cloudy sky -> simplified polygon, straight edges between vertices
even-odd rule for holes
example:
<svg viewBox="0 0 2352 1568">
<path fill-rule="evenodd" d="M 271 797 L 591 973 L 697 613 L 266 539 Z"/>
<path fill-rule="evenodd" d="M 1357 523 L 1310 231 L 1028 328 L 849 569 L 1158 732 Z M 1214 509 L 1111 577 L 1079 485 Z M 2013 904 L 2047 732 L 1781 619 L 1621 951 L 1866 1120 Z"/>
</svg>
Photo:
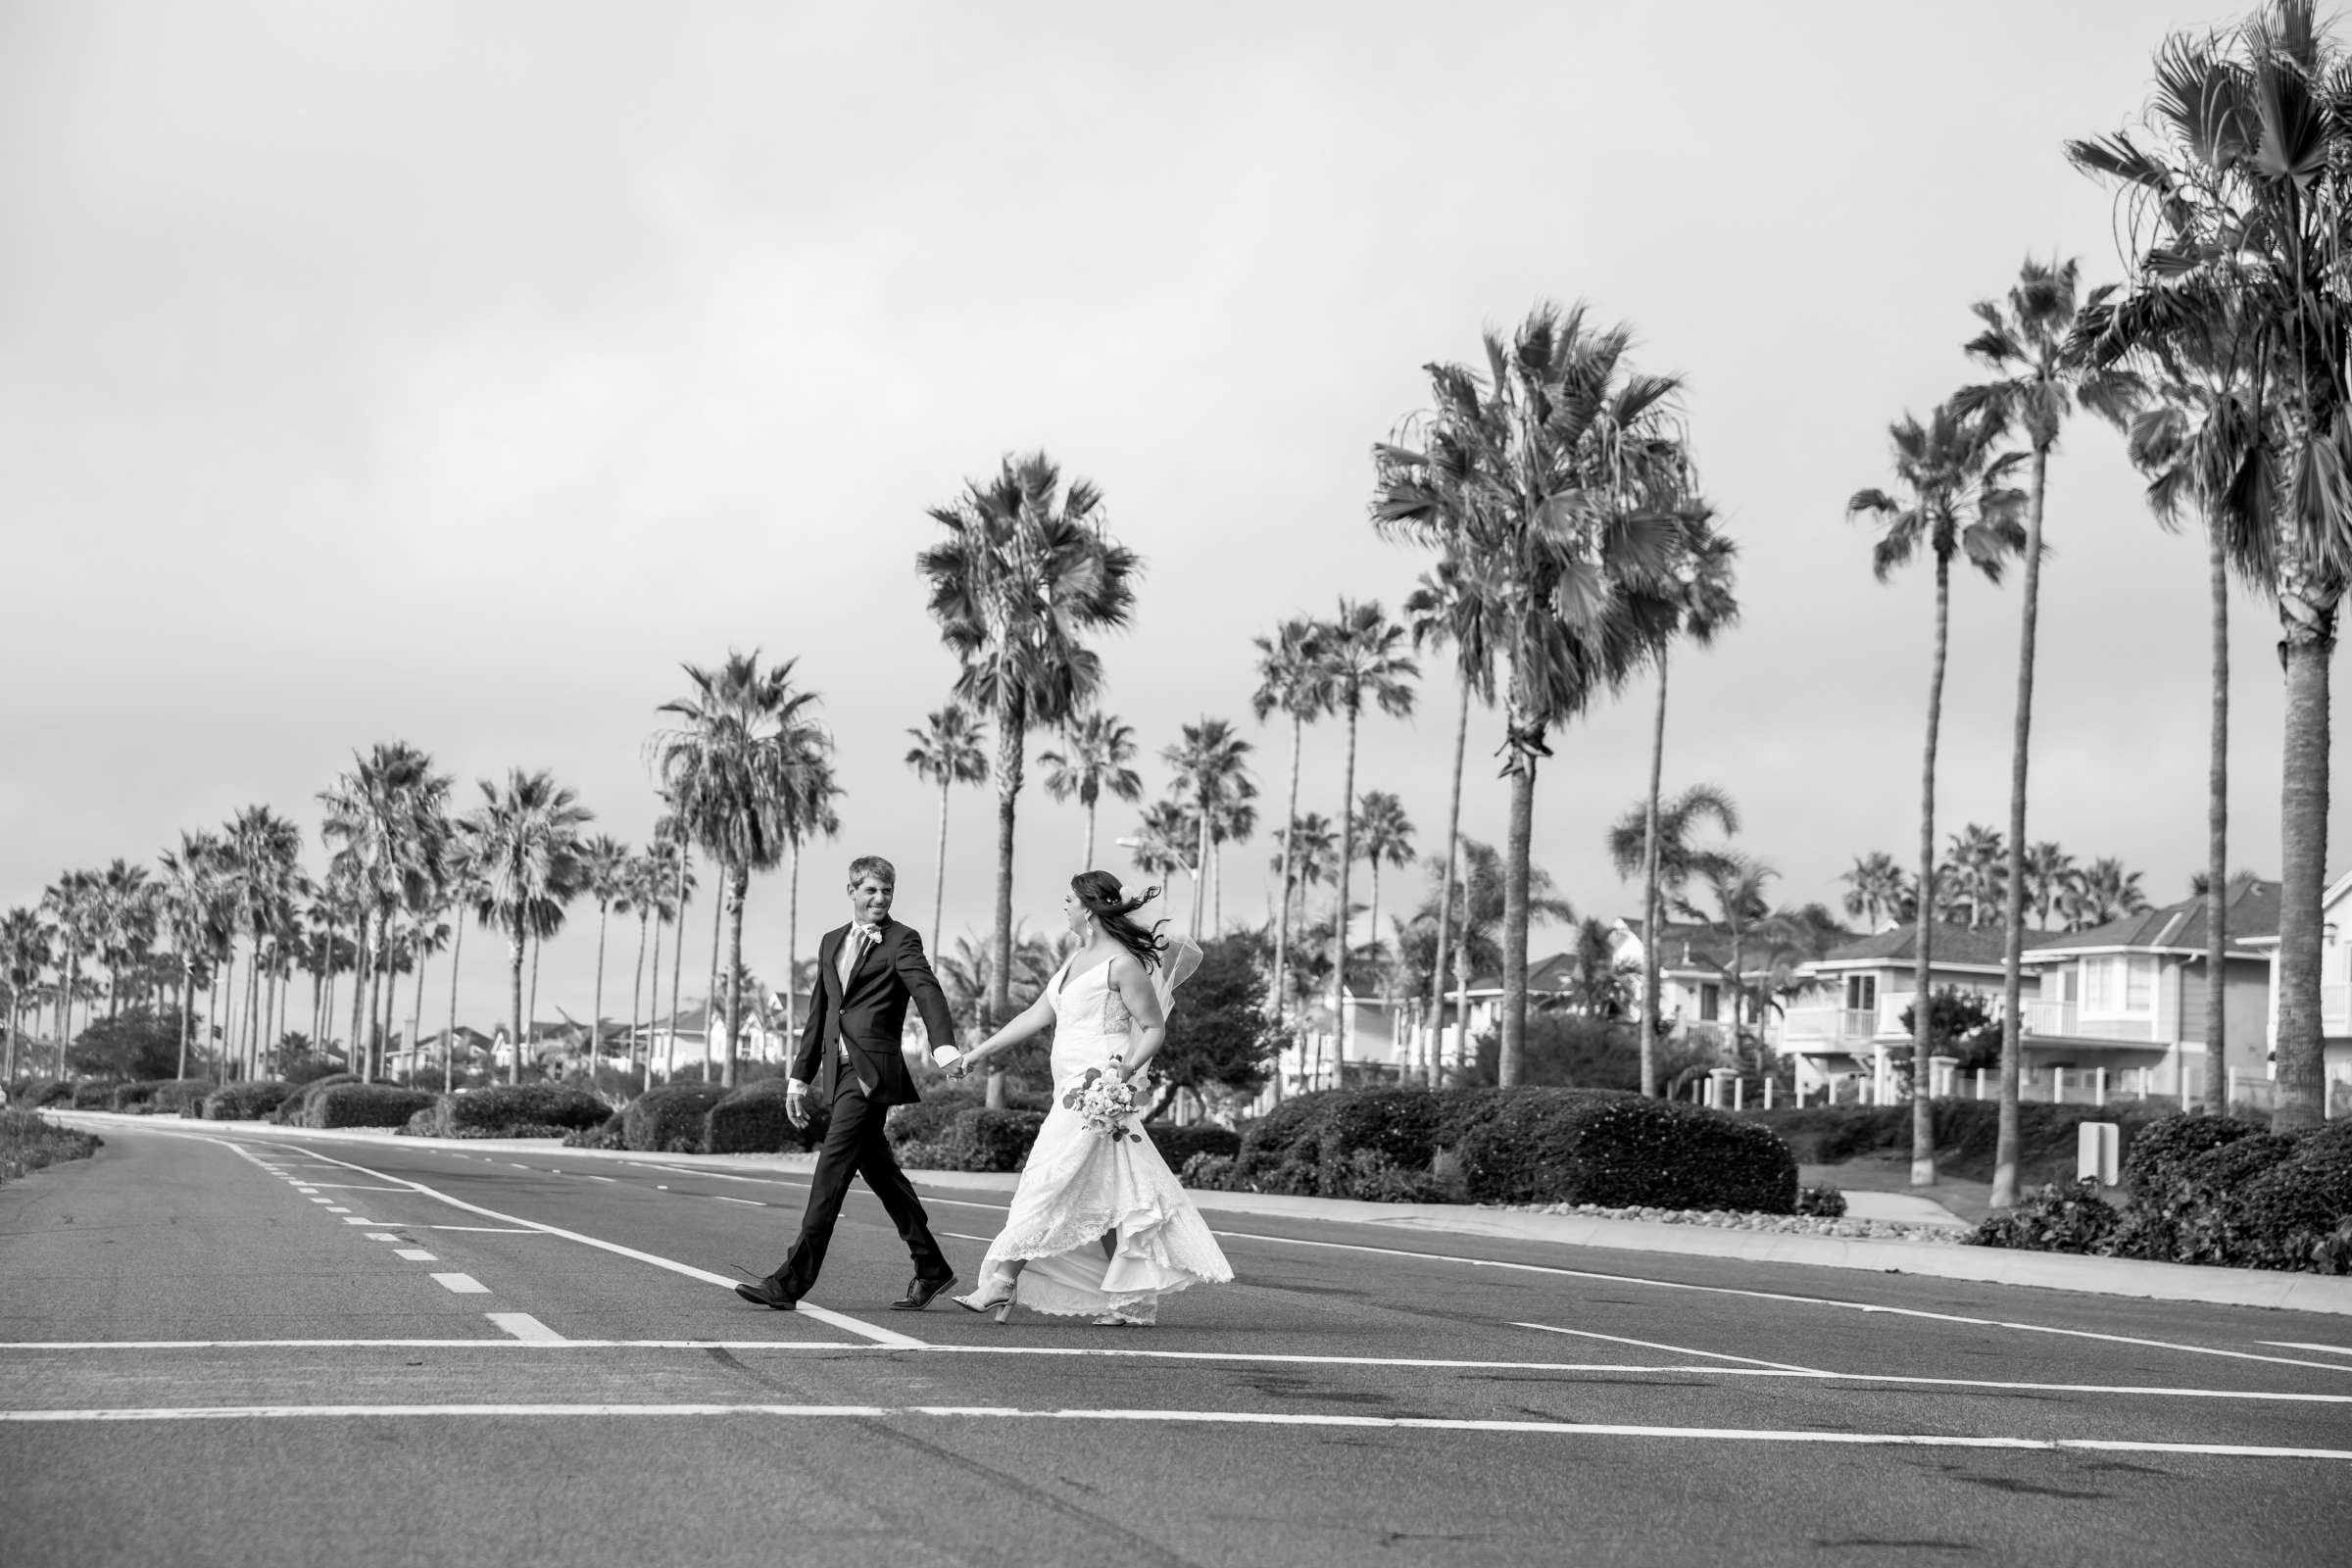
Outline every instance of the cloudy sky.
<svg viewBox="0 0 2352 1568">
<path fill-rule="evenodd" d="M 116 4 L 0 5 L 0 512 L 6 518 L 0 906 L 31 902 L 62 867 L 143 857 L 257 802 L 317 827 L 316 794 L 368 743 L 408 738 L 462 780 L 551 767 L 623 839 L 641 840 L 656 810 L 643 757 L 656 707 L 733 646 L 798 660 L 840 742 L 845 835 L 809 870 L 801 940 L 839 917 L 834 862 L 869 850 L 898 858 L 910 916 L 928 906 L 937 800 L 904 768 L 906 734 L 953 679 L 911 567 L 937 505 L 1010 450 L 1042 447 L 1105 489 L 1111 529 L 1150 563 L 1134 630 L 1105 644 L 1109 702 L 1153 752 L 1200 714 L 1243 720 L 1278 798 L 1288 738 L 1249 723 L 1253 633 L 1348 595 L 1396 602 L 1426 563 L 1366 527 L 1370 445 L 1426 403 L 1425 362 L 1463 358 L 1541 299 L 1577 300 L 1637 328 L 1644 367 L 1682 372 L 1705 480 L 1743 548 L 1743 626 L 1677 670 L 1666 775 L 1729 789 L 1785 900 L 1833 899 L 1854 856 L 1913 847 L 1933 586 L 1923 571 L 1878 587 L 1843 500 L 1886 471 L 1886 423 L 1963 383 L 1969 302 L 2004 290 L 2026 254 L 2081 256 L 2089 281 L 2120 275 L 2111 197 L 2067 168 L 2060 143 L 2136 120 L 2162 34 L 2228 15 L 2175 0 L 1481 5 L 1049 5 Z M 2202 545 L 2154 526 L 2114 434 L 2079 425 L 2053 471 L 2031 835 L 2128 861 L 2163 901 L 2202 862 L 2207 669 Z M 1563 735 L 1540 785 L 1535 852 L 1583 913 L 1627 912 L 1601 835 L 1644 781 L 1648 686 Z M 2017 598 L 1972 579 L 1956 584 L 1939 816 L 2004 821 Z M 2236 603 L 2232 860 L 2276 874 L 2280 707 L 2270 612 Z M 1434 845 L 1446 804 L 1451 687 L 1433 680 L 1416 721 L 1366 721 L 1358 787 L 1395 790 Z M 1022 811 L 1016 906 L 1048 924 L 1080 850 L 1080 815 L 1032 789 Z M 964 791 L 947 869 L 950 935 L 985 922 L 994 852 L 988 797 Z M 587 1011 L 592 934 L 550 946 L 539 1012 Z M 781 976 L 786 902 L 779 877 L 755 887 L 747 946 L 756 968 Z M 1494 840 L 1506 808 L 1478 713 L 1464 830 Z M 1335 729 L 1310 736 L 1302 807 L 1336 810 L 1342 759 Z M 1264 839 L 1228 865 L 1227 911 L 1265 906 Z M 487 1023 L 502 978 L 484 943 L 466 1006 Z"/>
</svg>

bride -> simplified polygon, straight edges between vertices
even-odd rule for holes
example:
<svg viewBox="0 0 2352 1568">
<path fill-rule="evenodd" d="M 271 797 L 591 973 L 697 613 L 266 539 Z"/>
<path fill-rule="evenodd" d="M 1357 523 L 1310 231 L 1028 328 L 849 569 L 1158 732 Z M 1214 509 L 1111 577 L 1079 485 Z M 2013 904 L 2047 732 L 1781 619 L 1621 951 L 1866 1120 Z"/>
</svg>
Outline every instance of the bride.
<svg viewBox="0 0 2352 1568">
<path fill-rule="evenodd" d="M 1158 1296 L 1199 1283 L 1230 1282 L 1233 1273 L 1216 1243 L 1152 1142 L 1127 1123 L 1128 1137 L 1108 1136 L 1088 1124 L 1074 1102 L 1091 1070 L 1141 1089 L 1144 1070 L 1164 1042 L 1168 1002 L 1176 986 L 1199 962 L 1199 949 L 1188 943 L 1171 955 L 1168 942 L 1131 917 L 1159 890 L 1130 900 L 1110 873 L 1092 870 L 1073 878 L 1063 908 L 1070 931 L 1085 944 L 1053 975 L 1043 996 L 956 1063 L 956 1073 L 1051 1026 L 1054 1101 L 1016 1187 L 1005 1227 L 988 1250 L 976 1289 L 957 1303 L 1004 1321 L 1016 1301 L 1042 1313 L 1090 1317 L 1097 1325 L 1145 1326 L 1154 1322 Z"/>
</svg>

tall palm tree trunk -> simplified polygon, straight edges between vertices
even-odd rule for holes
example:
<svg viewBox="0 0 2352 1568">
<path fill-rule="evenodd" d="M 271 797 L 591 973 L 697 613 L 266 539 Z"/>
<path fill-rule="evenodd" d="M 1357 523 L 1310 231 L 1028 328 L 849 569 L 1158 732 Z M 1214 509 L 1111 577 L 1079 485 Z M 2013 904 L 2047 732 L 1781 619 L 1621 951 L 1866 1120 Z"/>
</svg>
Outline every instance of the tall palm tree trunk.
<svg viewBox="0 0 2352 1568">
<path fill-rule="evenodd" d="M 1360 705 L 1351 703 L 1348 710 L 1343 797 L 1342 830 L 1337 870 L 1337 901 L 1333 946 L 1333 1055 L 1335 1087 L 1344 1087 L 1348 1036 L 1346 1004 L 1349 915 L 1349 886 L 1353 850 L 1354 781 Z"/>
<path fill-rule="evenodd" d="M 660 1006 L 660 964 L 662 942 L 662 923 L 658 918 L 653 922 L 652 943 L 653 948 L 651 1001 L 648 1014 L 658 1013 Z M 673 1065 L 675 1029 L 673 1004 L 672 1022 L 665 1038 L 663 1072 L 665 1080 Z M 649 1021 L 645 1065 L 645 1088 L 653 1087 L 654 1049 Z"/>
<path fill-rule="evenodd" d="M 368 940 L 369 911 L 364 906 L 360 909 L 355 936 L 354 978 L 350 1042 L 346 1054 L 346 1069 L 356 1073 L 364 1073 L 367 980 L 372 955 Z"/>
<path fill-rule="evenodd" d="M 1210 835 L 1208 823 L 1209 804 L 1204 800 L 1200 803 L 1200 815 L 1196 838 L 1190 931 L 1192 937 L 1197 943 L 1202 935 L 1207 895 L 1207 877 Z"/>
<path fill-rule="evenodd" d="M 687 905 L 684 885 L 686 849 L 681 845 L 677 888 L 677 914 L 678 936 L 673 940 L 670 1028 L 665 1048 L 664 1076 L 666 1080 L 675 1079 L 685 929 L 684 920 Z"/>
<path fill-rule="evenodd" d="M 1522 1075 L 1526 1019 L 1533 806 L 1537 764 L 1534 755 L 1515 755 L 1512 760 L 1510 804 L 1506 845 L 1501 967 L 1501 1011 L 1497 1081 L 1501 1087 L 1516 1087 Z"/>
<path fill-rule="evenodd" d="M 642 1007 L 647 943 L 647 927 L 651 912 L 640 908 L 640 935 L 633 974 L 631 997 L 632 1007 L 630 1032 L 628 1038 L 632 1065 L 636 1065 L 635 1056 L 642 1026 Z M 648 1049 L 644 1064 L 645 1076 L 640 1087 L 650 1090 L 651 1053 Z"/>
<path fill-rule="evenodd" d="M 453 922 L 452 966 L 450 981 L 450 1000 L 444 1051 L 444 1093 L 454 1090 L 454 1059 L 457 1043 L 456 1031 L 463 938 L 465 922 L 462 905 Z"/>
<path fill-rule="evenodd" d="M 1278 874 L 1280 901 L 1269 1005 L 1272 1015 L 1279 1026 L 1284 1013 L 1286 996 L 1288 942 L 1290 928 L 1294 862 L 1296 858 L 1295 840 L 1298 824 L 1298 801 L 1301 763 L 1303 719 L 1295 714 L 1287 808 Z M 1280 1070 L 1275 1073 L 1276 1099 L 1280 1101 Z"/>
<path fill-rule="evenodd" d="M 209 1002 L 218 1018 L 216 1029 L 220 1043 L 215 1054 L 216 1071 L 220 1081 L 227 1081 L 234 1061 L 231 1037 L 233 1018 L 235 951 L 233 939 L 227 943 L 220 973 L 216 977 Z"/>
<path fill-rule="evenodd" d="M 706 1023 L 704 1053 L 704 1081 L 708 1083 L 710 1071 L 716 1061 L 718 998 L 724 920 L 730 890 L 730 868 L 723 856 L 716 858 L 710 950 L 710 962 L 706 991 Z"/>
<path fill-rule="evenodd" d="M 519 1084 L 523 1043 L 523 969 L 526 938 L 521 916 L 518 912 L 510 934 L 511 1005 L 510 1026 L 511 1054 L 509 1084 Z"/>
<path fill-rule="evenodd" d="M 2025 915 L 2025 868 L 2031 723 L 2036 647 L 2038 583 L 2047 473 L 2048 448 L 2038 444 L 2034 448 L 2033 476 L 2021 587 L 2021 624 L 2010 791 L 2004 919 L 2001 1091 L 1997 1114 L 1995 1164 L 1990 1200 L 1994 1206 L 2014 1206 L 2017 1200 L 2020 1140 L 2018 1094 L 2022 1056 L 2022 960 Z M 1928 1082 L 1924 1054 L 1915 1066 L 1915 1090 Z M 1915 1181 L 1917 1129 L 1915 1117 Z"/>
<path fill-rule="evenodd" d="M 1099 807 L 1099 796 L 1086 801 L 1085 831 L 1081 864 L 1083 868 L 1090 869 L 1094 867 Z M 946 810 L 943 788 L 942 830 L 943 867 L 946 824 Z"/>
<path fill-rule="evenodd" d="M 2321 1004 L 2322 906 L 2325 890 L 2330 739 L 2329 687 L 2336 602 L 2309 582 L 2298 552 L 2282 538 L 2278 551 L 2285 693 L 2281 818 L 2281 897 L 2279 926 L 2277 1064 L 2273 1131 L 2286 1132 L 2317 1124 L 2324 1118 Z"/>
<path fill-rule="evenodd" d="M 261 1047 L 261 990 L 260 981 L 263 959 L 261 944 L 257 936 L 247 970 L 247 993 L 245 1001 L 245 1040 L 244 1047 L 247 1077 L 259 1078 L 262 1061 Z"/>
<path fill-rule="evenodd" d="M 418 1054 L 421 1048 L 421 1014 L 426 965 L 421 941 L 416 956 L 410 1030 L 408 1040 L 412 1083 L 421 1066 Z"/>
<path fill-rule="evenodd" d="M 736 1083 L 738 1039 L 740 1034 L 742 962 L 742 937 L 745 905 L 748 897 L 749 866 L 745 864 L 734 867 L 727 896 L 728 938 L 726 1026 L 721 1083 L 730 1090 Z"/>
<path fill-rule="evenodd" d="M 536 1018 L 536 998 L 541 958 L 544 947 L 544 934 L 533 932 L 530 939 L 531 947 L 531 957 L 529 983 L 525 1020 L 526 1027 L 535 1030 Z"/>
<path fill-rule="evenodd" d="M 1461 789 L 1466 759 L 1467 726 L 1472 696 L 1470 679 L 1465 673 L 1459 681 L 1459 707 L 1452 767 L 1436 939 L 1430 981 L 1430 1024 L 1425 1042 L 1424 1082 L 1436 1088 L 1442 1079 L 1444 1013 L 1444 978 L 1446 964 L 1458 849 Z"/>
<path fill-rule="evenodd" d="M 934 912 L 930 935 L 930 952 L 936 957 L 943 950 L 945 867 L 949 845 L 949 823 L 951 779 L 944 776 L 941 783 L 937 839 L 938 849 L 935 875 Z M 1093 832 L 1092 814 L 1090 809 L 1088 832 L 1088 858 L 1090 861 Z"/>
<path fill-rule="evenodd" d="M 1012 956 L 1012 890 L 1017 796 L 1022 780 L 1026 714 L 1017 693 L 1002 704 L 998 715 L 998 850 L 997 882 L 991 947 L 992 959 L 987 998 L 988 1016 L 982 1022 L 982 1033 L 991 1032 L 1011 1015 L 1009 985 Z M 1001 1109 L 1006 1098 L 1001 1058 L 991 1062 L 986 1084 L 986 1106 Z"/>
<path fill-rule="evenodd" d="M 1911 1184 L 1915 1186 L 1933 1186 L 1936 1176 L 1934 1152 L 1933 1108 L 1929 1091 L 1929 1053 L 1932 1036 L 1932 934 L 1934 927 L 1935 850 L 1934 833 L 1935 785 L 1941 694 L 1945 671 L 1948 619 L 1949 559 L 1939 555 L 1936 560 L 1934 642 L 1923 764 L 1919 916 L 1915 930 Z M 2004 1094 L 2014 1067 L 2013 1058 L 2004 1058 Z"/>
<path fill-rule="evenodd" d="M 2205 1014 L 2207 1110 L 2213 1115 L 2227 1115 L 2229 1093 L 2226 1054 L 2226 961 L 2228 798 L 2229 702 L 2229 577 L 2225 538 L 2218 524 L 2209 523 L 2208 536 L 2212 649 L 2208 825 L 2208 872 L 2206 953 L 2207 989 Z M 2182 1108 L 2188 1102 L 2183 1084 Z"/>
<path fill-rule="evenodd" d="M 601 1004 L 606 953 L 607 932 L 610 905 L 600 903 L 599 939 L 591 1013 L 589 1062 L 591 1080 L 596 1068 L 602 1029 Z"/>
<path fill-rule="evenodd" d="M 180 995 L 180 1024 L 177 1078 L 186 1080 L 192 1021 L 192 964 L 183 959 Z M 19 999 L 12 993 L 8 1045 L 9 1078 L 14 1081 L 16 1060 L 16 1010 Z"/>
<path fill-rule="evenodd" d="M 1669 650 L 1661 646 L 1657 662 L 1658 683 L 1647 792 L 1645 800 L 1643 868 L 1644 878 L 1641 1019 L 1639 1030 L 1640 1088 L 1642 1096 L 1654 1098 L 1659 1094 L 1656 1051 L 1659 1004 L 1659 828 L 1663 745 L 1669 694 Z"/>
</svg>

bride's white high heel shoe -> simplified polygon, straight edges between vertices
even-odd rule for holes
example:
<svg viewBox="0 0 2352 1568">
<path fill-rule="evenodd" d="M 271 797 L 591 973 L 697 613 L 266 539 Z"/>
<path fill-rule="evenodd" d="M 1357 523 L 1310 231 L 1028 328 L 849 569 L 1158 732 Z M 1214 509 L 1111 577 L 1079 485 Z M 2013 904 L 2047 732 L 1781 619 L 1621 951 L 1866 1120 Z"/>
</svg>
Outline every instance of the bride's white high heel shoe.
<svg viewBox="0 0 2352 1568">
<path fill-rule="evenodd" d="M 1016 1299 L 1016 1292 L 1008 1291 L 1000 1298 L 990 1300 L 979 1300 L 979 1292 L 975 1291 L 969 1295 L 950 1298 L 958 1305 L 971 1312 L 989 1314 L 1001 1325 L 1006 1322 Z"/>
</svg>

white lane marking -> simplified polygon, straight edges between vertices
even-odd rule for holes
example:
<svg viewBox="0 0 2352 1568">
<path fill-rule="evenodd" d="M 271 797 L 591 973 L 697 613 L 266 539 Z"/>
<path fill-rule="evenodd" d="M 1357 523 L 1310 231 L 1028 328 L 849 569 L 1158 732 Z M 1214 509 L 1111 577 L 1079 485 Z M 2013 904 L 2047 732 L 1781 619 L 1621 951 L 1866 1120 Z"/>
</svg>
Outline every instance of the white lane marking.
<svg viewBox="0 0 2352 1568">
<path fill-rule="evenodd" d="M 320 1154 L 319 1159 L 377 1179 L 404 1183 L 411 1190 L 461 1210 L 521 1226 L 633 1259 L 710 1284 L 732 1288 L 739 1281 L 720 1274 L 584 1234 L 496 1211 L 449 1196 L 422 1184 Z M 908 1335 L 871 1325 L 854 1317 L 818 1306 L 803 1298 L 796 1307 L 800 1315 L 885 1346 L 903 1349 L 922 1348 L 924 1343 Z"/>
<path fill-rule="evenodd" d="M 330 1205 L 324 1211 L 328 1213 L 339 1214 L 349 1214 L 350 1210 L 347 1206 L 337 1205 Z"/>
<path fill-rule="evenodd" d="M 299 1339 L 197 1341 L 47 1342 L 0 1343 L 0 1350 L 109 1350 L 237 1349 L 254 1348 L 302 1349 L 368 1348 L 497 1348 L 511 1349 L 545 1347 L 538 1342 L 519 1342 L 510 1339 Z M 656 1341 L 564 1341 L 557 1342 L 566 1348 L 660 1348 L 797 1349 L 870 1352 L 878 1348 L 859 1343 L 835 1341 L 667 1342 Z"/>
<path fill-rule="evenodd" d="M 350 1215 L 346 1213 L 343 1218 L 342 1222 L 348 1225 L 369 1226 L 389 1223 L 364 1217 Z"/>
<path fill-rule="evenodd" d="M 429 1277 L 454 1294 L 491 1294 L 488 1288 L 465 1273 L 434 1273 Z"/>
<path fill-rule="evenodd" d="M 325 1205 L 330 1205 L 335 1201 L 331 1198 L 320 1196 L 316 1196 L 310 1200 L 315 1203 Z"/>
<path fill-rule="evenodd" d="M 320 1183 L 311 1190 L 318 1191 L 353 1191 L 397 1193 L 406 1191 L 400 1188 L 361 1184 L 336 1184 Z"/>
<path fill-rule="evenodd" d="M 539 1345 L 561 1345 L 566 1343 L 564 1338 L 532 1315 L 518 1312 L 492 1312 L 485 1315 L 488 1320 L 518 1342 Z"/>
<path fill-rule="evenodd" d="M 2326 1344 L 2295 1342 L 2258 1342 L 2278 1348 L 2296 1349 L 2352 1357 L 2352 1348 Z"/>
<path fill-rule="evenodd" d="M 764 1203 L 757 1200 L 738 1199 L 722 1195 L 708 1195 L 714 1200 L 723 1201 L 750 1206 L 768 1206 Z"/>
<path fill-rule="evenodd" d="M 589 1180 L 607 1183 L 615 1183 L 618 1179 L 588 1173 L 574 1173 L 582 1175 Z"/>
<path fill-rule="evenodd" d="M 318 1193 L 319 1189 L 316 1187 L 298 1185 L 295 1190 L 298 1194 L 307 1195 L 312 1195 Z"/>
<path fill-rule="evenodd" d="M 2144 1453 L 2194 1456 L 2352 1461 L 2352 1449 L 2103 1440 L 1659 1426 L 1567 1422 L 1376 1416 L 1346 1414 L 1158 1409 L 1026 1409 L 999 1406 L 906 1406 L 687 1403 L 660 1404 L 508 1404 L 252 1405 L 248 1406 L 0 1410 L 0 1421 L 31 1423 L 146 1422 L 251 1419 L 425 1417 L 702 1417 L 745 1415 L 814 1419 L 941 1418 L 1433 1431 L 1861 1446 Z"/>
<path fill-rule="evenodd" d="M 512 1168 L 525 1170 L 529 1170 L 533 1168 L 517 1162 L 509 1162 Z"/>
<path fill-rule="evenodd" d="M 373 1232 L 367 1235 L 366 1239 L 383 1242 L 399 1242 L 401 1238 L 389 1232 Z"/>
<path fill-rule="evenodd" d="M 450 1225 L 428 1225 L 408 1227 L 412 1229 L 422 1229 L 440 1231 L 502 1234 L 541 1234 L 536 1229 L 527 1227 L 474 1226 Z"/>
<path fill-rule="evenodd" d="M 436 1254 L 422 1249 L 407 1248 L 398 1248 L 395 1255 L 405 1260 L 414 1261 L 438 1261 Z"/>
<path fill-rule="evenodd" d="M 2343 1363 L 2305 1360 L 2119 1335 L 1820 1297 L 1670 1281 L 1639 1276 L 1371 1246 L 1219 1230 L 1211 1232 L 1219 1238 L 1258 1241 L 1294 1246 L 1364 1252 L 1417 1260 L 1590 1280 L 1612 1285 L 1645 1285 L 1662 1289 L 1725 1295 L 1973 1326 L 1985 1326 L 2274 1364 L 2352 1371 Z"/>
<path fill-rule="evenodd" d="M 1743 1356 L 1726 1354 L 1695 1348 L 1532 1322 L 1515 1322 L 1512 1326 L 1607 1342 L 1672 1353 L 1696 1356 L 1809 1376 L 1824 1377 L 1831 1375 L 1820 1370 Z"/>
<path fill-rule="evenodd" d="M 942 1230 L 935 1230 L 934 1235 L 986 1244 L 993 1243 L 997 1238 L 961 1233 L 949 1232 Z"/>
</svg>

